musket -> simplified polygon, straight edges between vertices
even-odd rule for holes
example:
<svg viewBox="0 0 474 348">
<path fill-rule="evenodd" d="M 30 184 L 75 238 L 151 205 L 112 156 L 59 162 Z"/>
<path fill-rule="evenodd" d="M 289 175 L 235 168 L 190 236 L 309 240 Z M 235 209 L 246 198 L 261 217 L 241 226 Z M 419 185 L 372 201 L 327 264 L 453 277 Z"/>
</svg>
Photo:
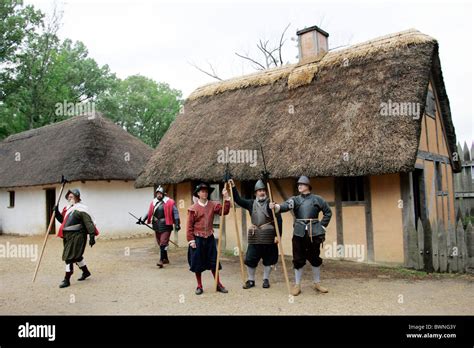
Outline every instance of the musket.
<svg viewBox="0 0 474 348">
<path fill-rule="evenodd" d="M 147 227 L 155 232 L 155 231 L 151 226 L 144 222 L 141 224 Z M 141 219 L 137 217 L 133 214 L 129 212 L 128 213 L 138 221 L 140 220 L 141 222 Z M 168 241 L 177 247 L 179 247 L 179 245 L 174 242 L 170 240 Z"/>
<path fill-rule="evenodd" d="M 282 244 L 280 231 L 278 223 L 274 209 L 271 208 L 274 221 L 275 229 L 277 237 L 278 242 L 278 246 L 280 253 L 284 275 L 287 287 L 288 292 L 291 296 L 291 292 L 290 285 L 286 265 L 285 260 L 285 256 L 283 248 L 283 244 Z M 262 156 L 262 160 L 264 168 L 264 170 L 262 173 L 263 179 L 266 183 L 270 202 L 273 202 L 273 198 L 272 193 L 269 177 L 270 173 L 267 170 L 263 149 L 261 144 L 259 143 Z"/>
</svg>

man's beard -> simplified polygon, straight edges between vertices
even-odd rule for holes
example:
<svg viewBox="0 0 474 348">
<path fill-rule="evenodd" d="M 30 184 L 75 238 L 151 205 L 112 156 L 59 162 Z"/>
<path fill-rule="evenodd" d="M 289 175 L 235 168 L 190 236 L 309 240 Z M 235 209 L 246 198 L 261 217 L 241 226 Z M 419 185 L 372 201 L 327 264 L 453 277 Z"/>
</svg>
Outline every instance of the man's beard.
<svg viewBox="0 0 474 348">
<path fill-rule="evenodd" d="M 266 200 L 267 198 L 267 196 L 263 196 L 261 197 L 257 197 L 257 201 L 260 202 L 262 202 Z"/>
</svg>

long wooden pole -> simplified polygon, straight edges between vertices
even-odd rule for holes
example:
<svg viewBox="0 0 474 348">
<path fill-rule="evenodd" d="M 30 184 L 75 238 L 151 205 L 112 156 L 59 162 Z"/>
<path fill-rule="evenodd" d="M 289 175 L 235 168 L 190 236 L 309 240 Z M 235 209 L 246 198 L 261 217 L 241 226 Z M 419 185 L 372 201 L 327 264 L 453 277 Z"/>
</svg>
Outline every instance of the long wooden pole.
<svg viewBox="0 0 474 348">
<path fill-rule="evenodd" d="M 231 194 L 232 204 L 233 208 L 234 218 L 235 229 L 237 241 L 237 245 L 239 253 L 241 276 L 243 284 L 245 284 L 246 280 L 244 270 L 244 263 L 242 250 L 241 243 L 240 234 L 239 232 L 237 220 L 236 205 L 234 198 L 232 187 L 233 186 L 229 183 L 230 190 Z"/>
<path fill-rule="evenodd" d="M 222 201 L 221 211 L 220 220 L 220 224 L 218 234 L 218 235 L 217 256 L 215 274 L 215 290 L 217 293 L 219 274 L 219 265 L 221 253 L 222 232 L 223 225 L 224 221 L 224 215 L 225 199 L 223 194 Z M 225 181 L 224 186 L 225 189 L 227 187 L 227 183 Z"/>
<path fill-rule="evenodd" d="M 274 209 L 272 209 L 272 213 L 274 221 L 275 229 L 278 242 L 278 246 L 280 253 L 282 264 L 285 279 L 287 287 L 288 292 L 291 296 L 291 291 L 287 270 L 285 260 L 285 256 L 283 248 L 283 244 L 282 244 L 280 231 L 278 223 Z M 271 182 L 267 181 L 267 188 L 270 202 L 273 202 L 272 192 L 271 188 L 270 183 Z"/>
<path fill-rule="evenodd" d="M 38 272 L 45 248 L 48 238 L 50 232 L 55 218 L 55 211 L 53 211 L 51 215 L 50 221 L 47 230 L 45 234 L 41 251 L 35 270 L 34 275 L 32 281 L 34 283 Z M 57 202 L 56 201 L 56 206 L 58 206 L 61 198 L 66 181 L 64 181 L 59 194 Z"/>
</svg>

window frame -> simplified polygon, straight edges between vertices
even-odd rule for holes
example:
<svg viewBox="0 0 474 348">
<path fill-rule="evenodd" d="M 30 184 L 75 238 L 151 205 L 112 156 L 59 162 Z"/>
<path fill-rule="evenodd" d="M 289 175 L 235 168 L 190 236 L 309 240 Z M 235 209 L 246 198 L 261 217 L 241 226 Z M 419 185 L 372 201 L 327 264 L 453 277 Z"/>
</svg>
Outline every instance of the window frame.
<svg viewBox="0 0 474 348">
<path fill-rule="evenodd" d="M 341 177 L 341 182 L 340 180 L 341 185 L 340 189 L 341 191 L 341 200 L 342 204 L 353 204 L 351 205 L 366 204 L 365 189 L 365 176 L 353 176 L 351 177 Z"/>
</svg>

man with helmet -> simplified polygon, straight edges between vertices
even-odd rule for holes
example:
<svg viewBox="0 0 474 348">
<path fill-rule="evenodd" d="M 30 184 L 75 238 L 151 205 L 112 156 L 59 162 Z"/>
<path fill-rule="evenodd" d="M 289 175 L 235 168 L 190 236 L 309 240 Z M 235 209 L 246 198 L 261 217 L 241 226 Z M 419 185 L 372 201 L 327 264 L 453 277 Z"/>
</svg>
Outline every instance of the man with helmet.
<svg viewBox="0 0 474 348">
<path fill-rule="evenodd" d="M 312 187 L 309 178 L 305 176 L 301 176 L 297 182 L 298 186 L 299 195 L 290 198 L 281 204 L 270 203 L 270 208 L 275 209 L 275 212 L 285 212 L 292 210 L 294 214 L 294 232 L 292 240 L 293 254 L 293 263 L 295 271 L 295 284 L 292 290 L 292 295 L 296 296 L 301 293 L 301 280 L 303 272 L 303 267 L 308 260 L 312 266 L 313 272 L 313 288 L 318 291 L 326 294 L 329 290 L 320 285 L 320 267 L 322 263 L 320 256 L 320 248 L 325 239 L 326 228 L 330 221 L 332 214 L 330 207 L 322 197 L 311 193 Z M 323 218 L 319 221 L 319 213 L 323 211 Z"/>
<path fill-rule="evenodd" d="M 144 216 L 137 221 L 138 224 L 152 223 L 152 227 L 155 232 L 156 241 L 160 248 L 160 259 L 156 266 L 163 268 L 164 264 L 169 264 L 169 260 L 167 251 L 171 234 L 173 230 L 173 224 L 175 225 L 176 231 L 180 231 L 180 222 L 179 213 L 174 200 L 168 197 L 163 187 L 159 185 L 155 192 L 155 197 L 150 204 L 148 211 Z"/>
<path fill-rule="evenodd" d="M 89 235 L 89 245 L 92 247 L 95 243 L 95 238 L 99 233 L 87 206 L 81 202 L 80 193 L 79 189 L 70 189 L 65 196 L 68 202 L 68 206 L 64 207 L 61 214 L 57 206 L 54 207 L 55 215 L 56 219 L 61 223 L 58 233 L 58 237 L 63 238 L 63 252 L 62 259 L 66 264 L 66 270 L 65 277 L 59 286 L 61 288 L 70 287 L 70 279 L 73 273 L 74 263 L 83 271 L 82 275 L 77 281 L 82 281 L 91 276 L 86 264 L 83 256 L 87 242 L 87 235 Z"/>
<path fill-rule="evenodd" d="M 245 199 L 240 196 L 233 180 L 230 179 L 235 202 L 243 208 L 249 211 L 251 218 L 251 225 L 247 232 L 248 244 L 245 261 L 247 267 L 248 279 L 242 288 L 249 289 L 255 286 L 255 275 L 257 266 L 261 259 L 264 267 L 262 288 L 269 288 L 270 284 L 269 279 L 272 266 L 278 262 L 278 248 L 273 216 L 272 212 L 269 206 L 269 200 L 265 184 L 262 180 L 258 180 L 254 187 L 255 199 Z M 281 232 L 281 216 L 277 213 L 277 220 Z"/>
</svg>

